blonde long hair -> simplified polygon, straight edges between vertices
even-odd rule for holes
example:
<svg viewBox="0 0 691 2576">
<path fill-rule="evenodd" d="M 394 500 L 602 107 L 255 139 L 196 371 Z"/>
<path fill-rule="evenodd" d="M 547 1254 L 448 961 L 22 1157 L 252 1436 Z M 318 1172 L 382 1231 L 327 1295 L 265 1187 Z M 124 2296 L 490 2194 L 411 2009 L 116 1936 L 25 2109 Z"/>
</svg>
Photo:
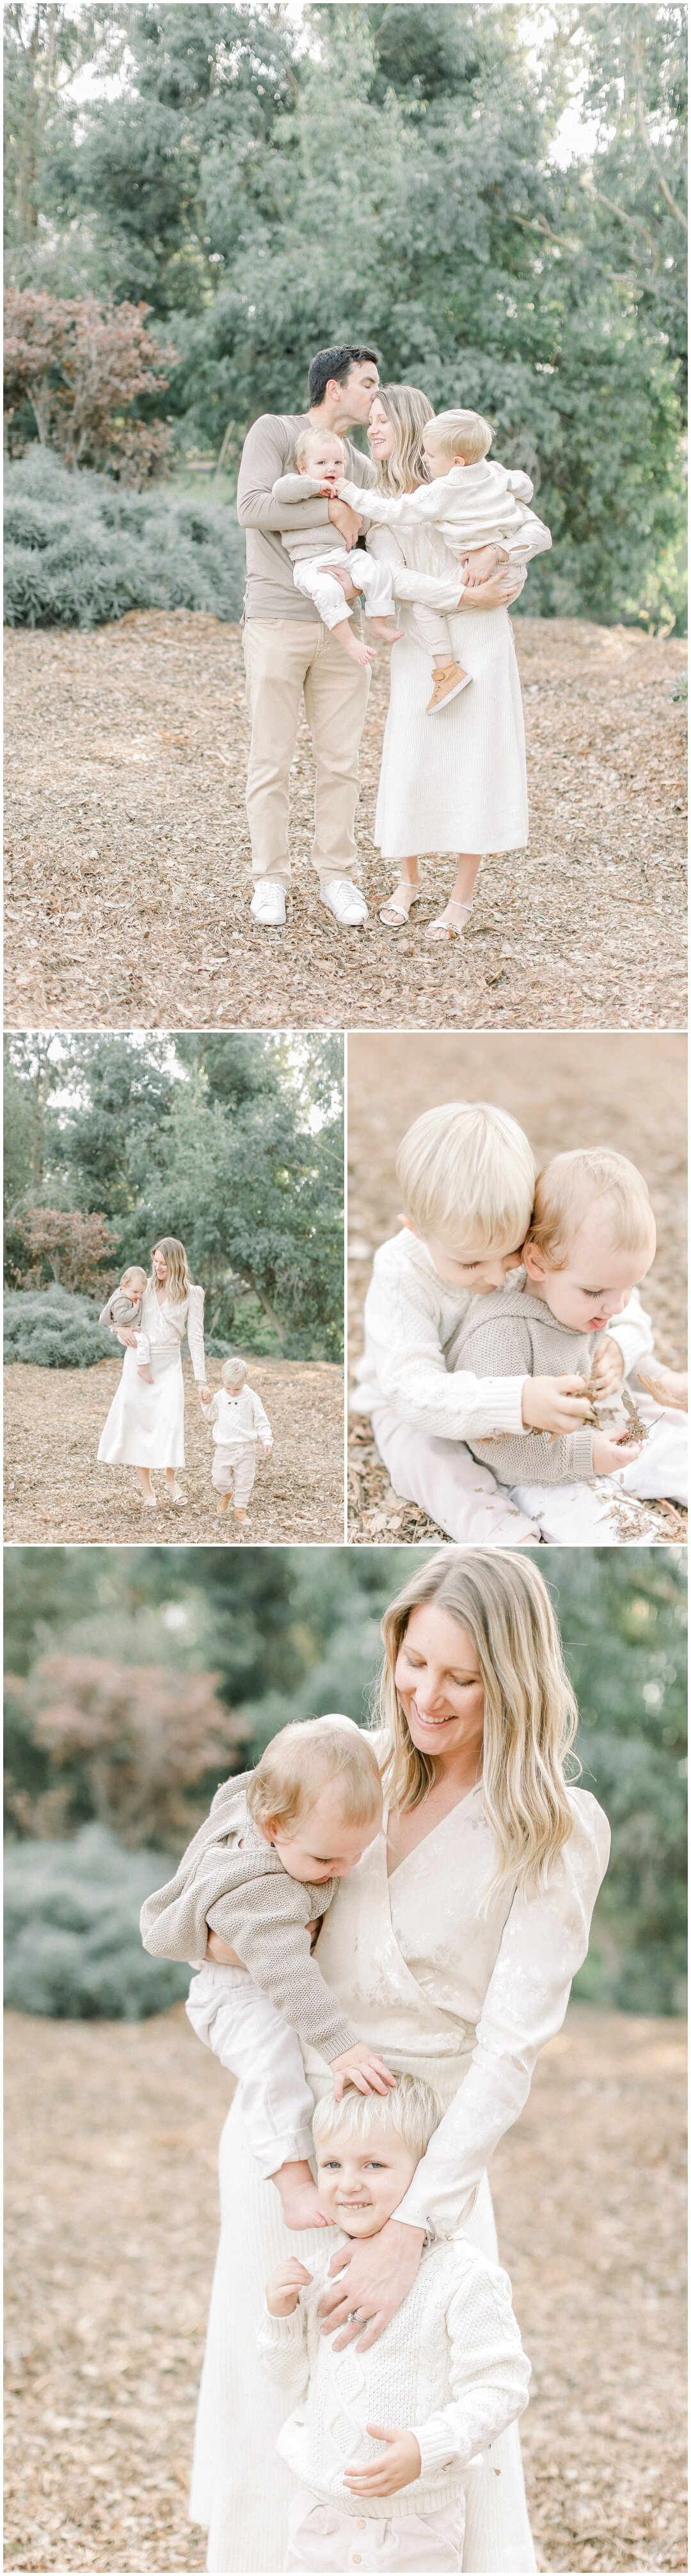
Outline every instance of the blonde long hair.
<svg viewBox="0 0 691 2576">
<path fill-rule="evenodd" d="M 439 1552 L 409 1580 L 385 1614 L 381 1626 L 386 1655 L 380 1683 L 380 1714 L 383 1732 L 378 1745 L 385 1799 L 405 1812 L 421 1802 L 435 1777 L 434 1760 L 414 1747 L 395 1682 L 395 1665 L 413 1608 L 432 1603 L 466 1629 L 476 1649 L 484 1693 L 482 1802 L 497 1845 L 498 1863 L 491 1892 L 509 1878 L 532 1892 L 545 1886 L 550 1868 L 573 1829 L 567 1782 L 580 1768 L 571 1752 L 578 1722 L 577 1704 L 564 1663 L 559 1631 L 546 1582 L 530 1559 L 509 1551 L 453 1548 Z"/>
<path fill-rule="evenodd" d="M 410 491 L 417 485 L 429 479 L 422 451 L 422 432 L 433 416 L 433 407 L 424 393 L 411 386 L 393 384 L 378 388 L 377 398 L 396 432 L 396 444 L 391 456 L 377 462 L 377 483 L 386 493 L 396 495 Z"/>
<path fill-rule="evenodd" d="M 177 1238 L 163 1237 L 152 1247 L 150 1256 L 152 1265 L 149 1286 L 157 1286 L 153 1264 L 156 1254 L 161 1253 L 165 1259 L 167 1267 L 166 1294 L 172 1304 L 182 1303 L 187 1296 L 191 1285 L 187 1256 L 184 1245 Z"/>
</svg>

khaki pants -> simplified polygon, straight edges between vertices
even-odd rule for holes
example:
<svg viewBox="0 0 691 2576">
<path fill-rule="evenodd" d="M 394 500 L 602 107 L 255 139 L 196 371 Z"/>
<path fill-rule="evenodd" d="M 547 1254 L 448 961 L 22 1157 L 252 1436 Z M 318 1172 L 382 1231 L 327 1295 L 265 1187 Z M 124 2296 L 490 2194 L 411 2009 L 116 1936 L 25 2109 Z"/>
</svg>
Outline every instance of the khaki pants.
<svg viewBox="0 0 691 2576">
<path fill-rule="evenodd" d="M 398 2576 L 398 2571 L 415 2571 L 415 2576 L 435 2576 L 437 2571 L 455 2571 L 461 2576 L 465 2519 L 464 2499 L 422 2514 L 414 2512 L 389 2518 L 368 2516 L 322 2504 L 305 2488 L 298 2488 L 291 2510 L 285 2571 L 313 2571 L 313 2576 L 326 2576 L 326 2572 L 362 2569 L 362 2576 Z"/>
<path fill-rule="evenodd" d="M 542 1534 L 537 1519 L 528 1515 L 529 1505 L 518 1507 L 504 1488 L 500 1487 L 489 1469 L 477 1462 L 462 1441 L 442 1439 L 403 1421 L 393 1407 L 384 1405 L 373 1408 L 372 1425 L 376 1445 L 397 1495 L 417 1503 L 452 1539 L 488 1547 L 536 1543 Z"/>
<path fill-rule="evenodd" d="M 219 1492 L 233 1494 L 236 1509 L 246 1507 L 254 1485 L 256 1470 L 256 1450 L 254 1442 L 234 1442 L 227 1444 L 217 1444 L 214 1449 L 212 1465 L 212 1484 Z"/>
<path fill-rule="evenodd" d="M 243 631 L 247 702 L 252 728 L 246 795 L 254 879 L 269 876 L 287 886 L 290 880 L 289 827 L 289 778 L 303 693 L 316 762 L 315 821 L 312 862 L 323 885 L 334 877 L 352 877 L 356 858 L 354 825 L 359 783 L 358 756 L 369 691 L 369 667 L 353 664 L 323 625 L 296 618 L 247 618 Z"/>
</svg>

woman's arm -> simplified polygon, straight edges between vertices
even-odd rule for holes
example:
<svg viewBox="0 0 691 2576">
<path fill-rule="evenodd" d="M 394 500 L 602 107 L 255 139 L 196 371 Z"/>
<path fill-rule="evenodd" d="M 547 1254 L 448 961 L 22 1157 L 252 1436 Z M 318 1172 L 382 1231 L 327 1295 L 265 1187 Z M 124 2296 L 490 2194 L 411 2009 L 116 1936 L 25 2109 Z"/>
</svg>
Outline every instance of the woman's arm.
<svg viewBox="0 0 691 2576">
<path fill-rule="evenodd" d="M 204 1292 L 201 1285 L 192 1284 L 188 1292 L 186 1325 L 188 1344 L 195 1378 L 198 1383 L 206 1385 L 206 1369 L 203 1326 L 204 1308 Z"/>
</svg>

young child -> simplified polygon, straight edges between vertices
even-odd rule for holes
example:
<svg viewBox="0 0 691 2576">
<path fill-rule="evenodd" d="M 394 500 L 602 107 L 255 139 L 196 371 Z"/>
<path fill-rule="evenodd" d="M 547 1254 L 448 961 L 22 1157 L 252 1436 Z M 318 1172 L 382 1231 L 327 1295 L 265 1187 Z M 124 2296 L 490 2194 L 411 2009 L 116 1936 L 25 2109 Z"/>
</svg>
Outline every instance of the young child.
<svg viewBox="0 0 691 2576">
<path fill-rule="evenodd" d="M 687 1501 L 686 1424 L 678 1409 L 662 1414 L 637 1389 L 632 1403 L 622 1367 L 619 1384 L 599 1403 L 594 1370 L 603 1335 L 652 1265 L 656 1246 L 654 1217 L 646 1185 L 636 1167 L 616 1151 L 563 1151 L 537 1177 L 533 1213 L 523 1249 L 523 1269 L 501 1294 L 473 1300 L 451 1349 L 452 1364 L 483 1375 L 495 1367 L 505 1372 L 526 1370 L 531 1378 L 548 1373 L 574 1372 L 592 1392 L 588 1419 L 577 1429 L 557 1437 L 502 1432 L 467 1439 L 474 1455 L 488 1462 L 522 1509 L 538 1519 L 544 1539 L 580 1541 L 604 1538 L 612 1520 L 612 1477 L 616 1475 L 615 1493 Z M 641 1536 L 650 1535 L 642 1518 Z"/>
<path fill-rule="evenodd" d="M 212 1482 L 219 1495 L 218 1511 L 225 1514 L 233 1497 L 235 1519 L 241 1523 L 246 1521 L 248 1504 L 255 1480 L 257 1447 L 260 1440 L 265 1454 L 269 1455 L 273 1445 L 273 1437 L 267 1415 L 257 1393 L 249 1386 L 247 1363 L 240 1357 L 232 1356 L 222 1364 L 221 1389 L 212 1397 L 207 1389 L 202 1394 L 206 1420 L 211 1425 L 214 1447 Z"/>
<path fill-rule="evenodd" d="M 264 2364 L 294 2405 L 278 2439 L 278 2450 L 300 2483 L 292 2508 L 286 2570 L 347 2570 L 463 2568 L 466 2481 L 469 2467 L 526 2407 L 530 2372 L 513 2312 L 509 2279 L 461 2233 L 425 2246 L 414 2284 L 379 2338 L 366 2350 L 359 2343 L 341 2351 L 321 2329 L 317 2305 L 328 2283 L 332 2241 L 313 2275 L 294 2257 L 273 2272 L 266 2285 L 266 2312 L 258 2333 Z M 341 2243 L 374 2237 L 398 2207 L 443 2112 L 439 2098 L 422 2078 L 402 2073 L 384 2100 L 323 2097 L 313 2119 L 319 2201 L 326 2219 L 341 2230 Z"/>
<path fill-rule="evenodd" d="M 534 492 L 529 476 L 486 461 L 493 434 L 490 425 L 476 412 L 458 409 L 437 414 L 423 430 L 422 447 L 428 482 L 396 498 L 366 487 L 358 491 L 342 476 L 336 490 L 368 522 L 396 527 L 426 527 L 440 535 L 459 565 L 459 591 L 477 586 L 504 560 L 519 568 L 527 559 L 527 533 L 530 528 L 532 553 L 551 547 L 551 533 L 528 507 Z M 426 712 L 435 714 L 470 683 L 471 675 L 456 661 L 446 618 L 418 603 L 412 621 L 434 664 L 433 693 Z"/>
<path fill-rule="evenodd" d="M 365 1350 L 358 1369 L 358 1408 L 371 1413 L 375 1440 L 397 1493 L 419 1504 L 453 1539 L 490 1545 L 534 1543 L 542 1535 L 538 1520 L 517 1505 L 470 1449 L 491 1433 L 572 1433 L 587 1421 L 592 1408 L 577 1371 L 532 1376 L 522 1367 L 481 1377 L 451 1356 L 472 1299 L 512 1288 L 533 1208 L 534 1162 L 527 1139 L 513 1117 L 489 1103 L 448 1102 L 421 1115 L 403 1138 L 396 1165 L 403 1201 L 402 1232 L 378 1248 L 365 1304 Z M 600 1395 L 611 1393 L 652 1345 L 652 1332 L 635 1292 L 600 1341 L 594 1367 Z"/>
<path fill-rule="evenodd" d="M 313 601 L 322 620 L 354 662 L 370 664 L 375 655 L 349 627 L 352 611 L 339 581 L 332 576 L 335 562 L 348 571 L 354 585 L 363 593 L 373 635 L 392 643 L 401 638 L 401 630 L 386 624 L 394 609 L 390 570 L 360 549 L 348 550 L 336 526 L 311 525 L 306 509 L 304 529 L 284 531 L 281 542 L 292 560 L 294 585 Z M 294 447 L 294 471 L 281 476 L 272 487 L 272 500 L 291 504 L 317 497 L 336 498 L 344 464 L 344 444 L 336 433 L 314 429 L 301 432 Z"/>
<path fill-rule="evenodd" d="M 137 1373 L 144 1383 L 153 1384 L 153 1377 L 150 1365 L 150 1341 L 148 1335 L 141 1329 L 142 1301 L 147 1284 L 147 1274 L 141 1266 L 131 1265 L 123 1274 L 118 1288 L 112 1292 L 99 1316 L 100 1323 L 115 1334 L 123 1326 L 135 1331 L 135 1344 L 137 1355 Z"/>
<path fill-rule="evenodd" d="M 305 2079 L 299 2039 L 322 2054 L 337 2082 L 383 2091 L 394 2079 L 341 2013 L 311 1954 L 310 1931 L 331 1903 L 338 1878 L 349 1873 L 382 1826 L 382 1791 L 373 1743 L 348 1717 L 335 1715 L 286 1726 L 267 1746 L 255 1770 L 226 1780 L 215 1795 L 209 1816 L 186 1849 L 174 1878 L 146 1900 L 139 1919 L 144 1947 L 154 1955 L 187 1960 L 200 1969 L 191 1986 L 186 2010 L 196 2032 L 242 2084 L 244 2115 L 253 2150 L 264 2174 L 276 2183 L 288 2227 L 325 2225 L 310 2171 L 313 2098 Z M 213 1965 L 205 1958 L 210 1931 L 231 1947 L 234 1964 Z"/>
</svg>

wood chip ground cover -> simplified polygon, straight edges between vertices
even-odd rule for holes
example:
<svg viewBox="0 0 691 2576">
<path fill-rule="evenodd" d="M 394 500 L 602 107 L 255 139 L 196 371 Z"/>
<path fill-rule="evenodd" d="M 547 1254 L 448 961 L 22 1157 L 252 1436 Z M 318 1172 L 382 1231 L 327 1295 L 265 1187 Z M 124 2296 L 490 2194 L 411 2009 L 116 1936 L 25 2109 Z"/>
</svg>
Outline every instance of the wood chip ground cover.
<svg viewBox="0 0 691 2576">
<path fill-rule="evenodd" d="M 401 1195 L 394 1168 L 401 1137 L 417 1115 L 447 1099 L 472 1097 L 494 1100 L 518 1118 L 528 1133 L 538 1165 L 573 1144 L 607 1144 L 630 1156 L 644 1173 L 656 1213 L 659 1249 L 641 1294 L 653 1321 L 658 1358 L 677 1369 L 686 1365 L 686 1040 L 675 1034 L 595 1034 L 587 1040 L 568 1034 L 479 1034 L 470 1038 L 445 1032 L 427 1036 L 354 1034 L 348 1045 L 348 1351 L 350 1382 L 362 1347 L 362 1310 L 376 1246 L 396 1230 Z M 349 1531 L 351 1540 L 370 1543 L 422 1542 L 445 1536 L 416 1506 L 395 1495 L 374 1445 L 368 1418 L 349 1414 Z M 653 1514 L 660 1543 L 685 1541 L 686 1518 L 669 1505 Z M 622 1538 L 636 1538 L 635 1511 L 622 1521 Z"/>
<path fill-rule="evenodd" d="M 177 1509 L 166 1500 L 164 1474 L 153 1476 L 160 1507 L 156 1515 L 140 1502 L 135 1469 L 107 1467 L 97 1462 L 98 1441 L 120 1376 L 119 1361 L 106 1359 L 90 1369 L 55 1370 L 15 1362 L 5 1369 L 5 1538 L 32 1542 L 190 1543 L 233 1545 L 240 1543 L 232 1512 L 220 1517 L 211 1483 L 212 1439 L 201 1412 L 191 1368 L 185 1362 L 186 1509 Z M 343 1370 L 335 1364 L 254 1359 L 250 1374 L 268 1414 L 276 1443 L 269 1459 L 260 1451 L 246 1529 L 253 1543 L 342 1543 L 344 1532 L 343 1486 Z M 208 1381 L 214 1390 L 220 1379 L 220 1360 L 209 1360 Z"/>
<path fill-rule="evenodd" d="M 204 2567 L 204 2536 L 185 2516 L 193 2424 L 217 2231 L 216 2152 L 229 2086 L 216 2061 L 196 2046 L 181 2008 L 142 2025 L 52 2023 L 10 2013 L 7 2023 L 7 2331 L 6 2570 L 98 2570 L 138 2576 Z M 557 2571 L 681 2570 L 687 2567 L 684 2504 L 685 2325 L 681 2273 L 685 2056 L 682 2024 L 640 2019 L 573 2005 L 564 2030 L 539 2058 L 528 2105 L 493 2160 L 492 2177 L 500 2244 L 533 2374 L 531 2403 L 521 2429 L 539 2568 Z"/>
<path fill-rule="evenodd" d="M 514 628 L 525 701 L 531 817 L 530 850 L 484 862 L 470 937 L 449 947 L 426 944 L 423 930 L 451 890 L 449 856 L 424 861 L 425 896 L 405 937 L 385 932 L 375 907 L 390 892 L 394 870 L 374 851 L 373 817 L 388 692 L 388 658 L 378 658 L 363 743 L 358 827 L 362 881 L 372 912 L 365 930 L 341 930 L 319 903 L 310 861 L 313 765 L 307 728 L 302 725 L 291 780 L 294 879 L 287 927 L 270 933 L 252 924 L 244 789 L 247 734 L 240 631 L 204 614 L 137 612 L 94 632 L 9 632 L 6 694 L 8 887 L 5 1021 L 10 1027 L 431 1027 L 671 1027 L 683 1025 L 684 708 L 670 694 L 686 658 L 685 644 L 577 621 L 516 619 Z"/>
</svg>

